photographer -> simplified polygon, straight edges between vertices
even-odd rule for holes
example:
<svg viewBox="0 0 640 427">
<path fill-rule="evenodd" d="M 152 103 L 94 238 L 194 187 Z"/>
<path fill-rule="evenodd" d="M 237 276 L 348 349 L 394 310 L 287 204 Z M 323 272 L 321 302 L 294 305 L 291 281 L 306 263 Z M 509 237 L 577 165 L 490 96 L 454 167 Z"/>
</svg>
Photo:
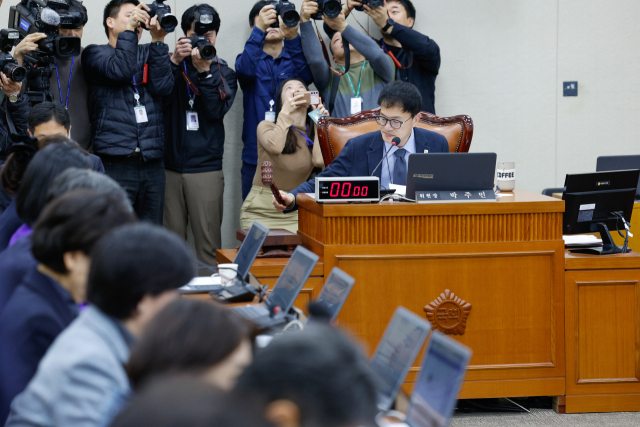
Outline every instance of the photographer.
<svg viewBox="0 0 640 427">
<path fill-rule="evenodd" d="M 332 117 L 342 118 L 378 107 L 377 99 L 384 86 L 394 79 L 394 66 L 392 61 L 374 41 L 348 24 L 344 19 L 349 7 L 346 3 L 341 14 L 333 19 L 323 16 L 326 25 L 331 39 L 330 49 L 333 54 L 334 60 L 340 70 L 345 72 L 346 56 L 342 38 L 349 42 L 349 71 L 343 76 L 339 77 L 331 72 L 324 58 L 320 42 L 311 22 L 311 15 L 318 12 L 318 4 L 310 0 L 305 0 L 302 7 L 301 20 L 301 34 L 303 50 L 313 74 L 315 84 L 328 102 L 328 106 Z"/>
<path fill-rule="evenodd" d="M 302 51 L 301 40 L 298 34 L 298 26 L 292 28 L 284 25 L 275 10 L 275 6 L 266 1 L 258 1 L 249 13 L 249 22 L 252 30 L 243 52 L 236 58 L 236 70 L 240 85 L 243 91 L 244 119 L 242 139 L 244 144 L 242 156 L 242 195 L 244 201 L 251 188 L 257 165 L 257 137 L 256 130 L 259 123 L 266 119 L 268 111 L 273 114 L 276 98 L 276 93 L 282 82 L 290 78 L 299 77 L 307 84 L 312 83 L 312 75 Z M 271 26 L 277 22 L 281 25 L 277 29 Z"/>
<path fill-rule="evenodd" d="M 171 58 L 172 68 L 175 81 L 171 95 L 165 101 L 165 122 L 166 150 L 165 155 L 166 183 L 164 214 L 163 222 L 165 227 L 175 232 L 186 240 L 187 236 L 187 221 L 189 221 L 194 235 L 197 258 L 208 265 L 215 265 L 215 251 L 221 248 L 221 227 L 223 211 L 224 178 L 222 168 L 225 134 L 223 118 L 233 104 L 237 89 L 237 79 L 234 71 L 210 49 L 204 46 L 214 47 L 220 27 L 220 18 L 214 8 L 205 4 L 192 6 L 183 13 L 181 24 L 185 37 L 180 39 Z M 200 42 L 201 49 L 192 45 L 191 37 L 204 36 L 212 45 Z M 213 18 L 211 24 L 202 24 L 196 17 L 205 16 Z M 211 60 L 204 60 L 202 56 L 215 55 Z"/>
<path fill-rule="evenodd" d="M 103 24 L 110 44 L 87 46 L 82 55 L 82 63 L 90 92 L 91 122 L 94 152 L 101 157 L 107 174 L 117 181 L 127 192 L 139 218 L 161 224 L 163 211 L 165 186 L 164 157 L 164 127 L 162 109 L 162 97 L 171 93 L 174 83 L 168 47 L 163 41 L 167 33 L 161 29 L 156 16 L 150 19 L 147 6 L 135 0 L 111 0 L 105 7 Z M 150 29 L 152 40 L 151 45 L 138 45 L 142 32 L 141 23 Z"/>
<path fill-rule="evenodd" d="M 68 109 L 69 113 L 74 120 L 73 125 L 73 137 L 84 149 L 89 150 L 91 146 L 91 131 L 89 115 L 88 93 L 87 84 L 84 77 L 81 58 L 72 57 L 61 57 L 55 56 L 54 69 L 49 81 L 51 94 L 54 102 L 58 102 Z M 88 20 L 87 10 L 79 0 L 67 0 L 69 4 L 69 12 L 79 14 L 82 18 L 82 24 L 74 29 L 66 29 L 59 26 L 59 35 L 64 36 L 82 38 L 84 27 Z M 23 64 L 24 55 L 38 49 L 37 42 L 47 36 L 42 33 L 35 33 L 26 36 L 16 48 L 13 56 L 17 59 L 19 64 Z M 26 83 L 23 88 L 23 93 L 26 89 Z"/>
<path fill-rule="evenodd" d="M 21 94 L 22 83 L 16 83 L 0 71 L 0 88 L 2 91 L 0 98 L 0 167 L 6 159 L 8 149 L 11 144 L 9 137 L 10 133 L 14 133 L 22 135 L 27 135 L 28 129 L 28 118 L 30 107 L 28 96 Z"/>
</svg>

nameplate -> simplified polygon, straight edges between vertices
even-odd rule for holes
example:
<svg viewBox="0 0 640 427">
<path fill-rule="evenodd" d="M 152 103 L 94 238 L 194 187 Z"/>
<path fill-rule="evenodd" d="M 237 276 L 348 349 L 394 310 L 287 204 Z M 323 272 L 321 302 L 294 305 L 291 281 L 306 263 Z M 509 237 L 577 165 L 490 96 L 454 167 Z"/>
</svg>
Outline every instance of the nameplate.
<svg viewBox="0 0 640 427">
<path fill-rule="evenodd" d="M 492 202 L 496 201 L 495 193 L 491 190 L 486 190 L 482 191 L 476 190 L 470 191 L 416 191 L 416 203 L 451 203 L 460 202 L 465 203 Z"/>
</svg>

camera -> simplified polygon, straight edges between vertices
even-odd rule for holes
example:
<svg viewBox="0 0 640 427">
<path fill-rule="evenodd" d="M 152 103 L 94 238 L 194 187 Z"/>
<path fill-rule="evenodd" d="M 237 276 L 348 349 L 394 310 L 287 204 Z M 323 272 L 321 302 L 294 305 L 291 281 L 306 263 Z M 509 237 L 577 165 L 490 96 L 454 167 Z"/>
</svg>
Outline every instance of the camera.
<svg viewBox="0 0 640 427">
<path fill-rule="evenodd" d="M 212 60 L 216 57 L 217 53 L 215 47 L 213 46 L 208 38 L 202 35 L 195 35 L 189 38 L 189 39 L 193 48 L 198 48 L 201 58 L 208 61 Z"/>
<path fill-rule="evenodd" d="M 174 32 L 178 24 L 178 20 L 172 12 L 170 6 L 164 4 L 165 0 L 157 0 L 150 4 L 147 5 L 150 9 L 148 13 L 151 19 L 152 17 L 157 16 L 158 21 L 162 30 L 168 33 Z M 143 28 L 147 29 L 143 23 L 142 25 Z"/>
<path fill-rule="evenodd" d="M 364 7 L 363 6 L 367 5 L 371 8 L 375 8 L 380 7 L 384 5 L 384 0 L 361 0 L 361 2 L 362 6 L 356 6 L 355 9 L 359 11 L 363 11 Z"/>
<path fill-rule="evenodd" d="M 25 68 L 19 66 L 17 60 L 11 56 L 10 52 L 17 43 L 20 36 L 17 30 L 2 29 L 0 32 L 0 70 L 9 78 L 15 82 L 19 83 L 25 80 L 27 76 L 27 72 Z"/>
<path fill-rule="evenodd" d="M 285 0 L 272 0 L 268 3 L 274 5 L 276 13 L 281 17 L 283 22 L 286 26 L 291 28 L 295 27 L 299 24 L 300 18 L 298 13 L 295 8 L 295 5 L 289 1 Z M 273 28 L 279 28 L 279 22 L 277 21 L 270 26 Z"/>
<path fill-rule="evenodd" d="M 318 12 L 310 17 L 315 20 L 322 20 L 322 16 L 324 15 L 328 18 L 333 19 L 339 16 L 342 10 L 341 0 L 316 0 L 318 5 Z"/>
<path fill-rule="evenodd" d="M 195 35 L 189 38 L 192 46 L 193 47 L 198 49 L 201 57 L 205 60 L 209 61 L 215 58 L 217 54 L 215 47 L 213 46 L 208 38 L 203 35 L 209 32 L 215 30 L 214 17 L 215 12 L 212 8 L 202 5 L 194 12 L 194 29 Z"/>
</svg>

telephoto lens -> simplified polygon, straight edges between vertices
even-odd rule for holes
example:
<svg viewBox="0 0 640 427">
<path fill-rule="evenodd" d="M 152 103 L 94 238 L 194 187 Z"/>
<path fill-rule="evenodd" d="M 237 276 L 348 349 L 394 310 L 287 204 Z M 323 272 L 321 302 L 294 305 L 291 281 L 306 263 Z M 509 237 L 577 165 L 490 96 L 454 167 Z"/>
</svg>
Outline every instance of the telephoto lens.
<svg viewBox="0 0 640 427">
<path fill-rule="evenodd" d="M 4 74 L 12 80 L 17 83 L 23 82 L 27 76 L 27 72 L 25 68 L 20 66 L 16 63 L 7 63 L 2 70 Z"/>
<path fill-rule="evenodd" d="M 164 0 L 157 0 L 150 4 L 147 5 L 150 9 L 148 13 L 151 19 L 156 16 L 162 30 L 168 33 L 172 33 L 178 25 L 178 19 L 173 15 L 169 6 L 164 4 Z M 149 29 L 143 23 L 141 26 L 145 29 Z"/>
<path fill-rule="evenodd" d="M 208 61 L 212 60 L 216 57 L 217 53 L 215 47 L 211 43 L 209 39 L 203 36 L 194 35 L 196 36 L 191 37 L 190 41 L 193 48 L 197 48 L 200 54 L 201 58 Z"/>
<path fill-rule="evenodd" d="M 318 6 L 318 12 L 312 16 L 312 19 L 317 20 L 322 20 L 323 15 L 328 18 L 333 19 L 339 16 L 342 10 L 341 0 L 317 0 Z"/>
<path fill-rule="evenodd" d="M 356 6 L 356 10 L 361 11 L 365 10 L 363 6 L 367 5 L 371 8 L 376 8 L 380 7 L 384 5 L 384 0 L 361 0 L 361 2 L 362 6 Z"/>
<path fill-rule="evenodd" d="M 299 24 L 300 18 L 298 13 L 295 8 L 294 4 L 286 0 L 280 0 L 271 3 L 275 3 L 275 9 L 277 13 L 282 19 L 284 25 L 291 28 L 295 27 Z M 279 28 L 279 23 L 277 20 L 276 22 L 270 26 L 274 28 Z"/>
</svg>

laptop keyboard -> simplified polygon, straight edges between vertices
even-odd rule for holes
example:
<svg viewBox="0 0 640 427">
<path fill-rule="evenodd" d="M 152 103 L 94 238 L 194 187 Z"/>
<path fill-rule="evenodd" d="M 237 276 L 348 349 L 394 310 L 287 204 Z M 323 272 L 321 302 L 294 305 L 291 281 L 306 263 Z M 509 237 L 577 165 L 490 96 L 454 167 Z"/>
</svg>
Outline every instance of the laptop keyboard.
<svg viewBox="0 0 640 427">
<path fill-rule="evenodd" d="M 234 307 L 233 310 L 237 313 L 246 318 L 253 320 L 264 316 L 268 316 L 269 314 L 268 310 L 263 306 L 241 306 L 239 307 Z"/>
</svg>

